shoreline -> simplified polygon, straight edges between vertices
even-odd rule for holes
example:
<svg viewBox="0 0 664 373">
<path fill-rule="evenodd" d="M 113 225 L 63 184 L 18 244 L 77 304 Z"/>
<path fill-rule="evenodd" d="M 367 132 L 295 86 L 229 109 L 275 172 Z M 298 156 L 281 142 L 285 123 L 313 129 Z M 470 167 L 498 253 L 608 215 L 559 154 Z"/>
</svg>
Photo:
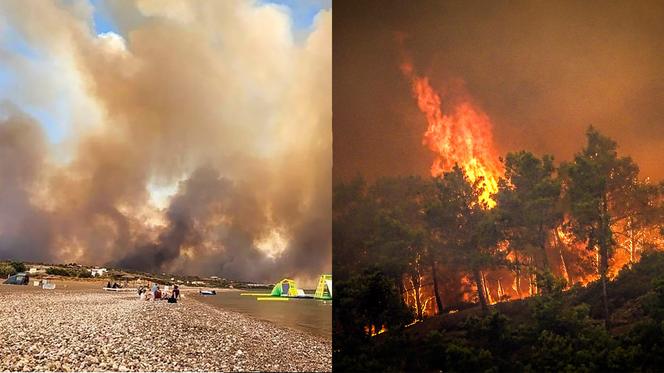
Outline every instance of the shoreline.
<svg viewBox="0 0 664 373">
<path fill-rule="evenodd" d="M 303 334 L 304 336 L 320 340 L 321 342 L 330 343 L 332 342 L 332 335 L 328 338 L 311 332 L 285 325 L 280 325 L 274 321 L 265 319 L 249 314 L 237 311 L 227 308 L 222 305 L 217 306 L 206 303 L 197 296 L 189 296 L 185 299 L 190 300 L 192 299 L 202 306 L 207 307 L 216 312 L 222 312 L 234 313 L 258 323 L 266 323 L 275 328 L 287 330 L 291 332 Z"/>
<path fill-rule="evenodd" d="M 100 289 L 73 289 L 69 287 L 53 290 L 44 290 L 30 286 L 0 285 L 0 295 L 3 299 L 3 307 L 0 311 L 0 340 L 9 342 L 0 346 L 0 370 L 33 371 L 282 371 L 330 371 L 332 356 L 331 340 L 231 310 L 223 309 L 205 303 L 190 295 L 176 304 L 140 301 L 134 294 L 105 292 Z"/>
<path fill-rule="evenodd" d="M 257 322 L 263 322 L 268 323 L 276 327 L 299 333 L 303 333 L 308 336 L 322 340 L 322 341 L 331 343 L 332 339 L 332 333 L 326 334 L 324 335 L 321 331 L 315 332 L 305 328 L 283 324 L 279 324 L 277 321 L 252 314 L 249 312 L 242 312 L 237 310 L 230 306 L 223 304 L 215 304 L 209 303 L 204 300 L 205 297 L 198 294 L 187 294 L 187 299 L 193 299 L 197 302 L 208 307 L 228 312 L 236 313 L 253 320 Z M 234 289 L 227 289 L 232 291 Z"/>
</svg>

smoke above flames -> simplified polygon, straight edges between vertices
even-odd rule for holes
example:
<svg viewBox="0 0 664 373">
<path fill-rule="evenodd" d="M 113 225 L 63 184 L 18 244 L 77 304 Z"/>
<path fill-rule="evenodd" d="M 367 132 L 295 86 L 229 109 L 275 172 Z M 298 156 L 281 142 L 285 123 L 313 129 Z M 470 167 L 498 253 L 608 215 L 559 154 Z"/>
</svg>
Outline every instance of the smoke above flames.
<svg viewBox="0 0 664 373">
<path fill-rule="evenodd" d="M 487 114 L 493 125 L 493 138 L 498 156 L 521 149 L 552 155 L 559 161 L 569 161 L 585 143 L 584 132 L 590 124 L 618 142 L 623 153 L 631 156 L 639 165 L 643 175 L 655 180 L 664 179 L 660 150 L 664 144 L 662 121 L 664 114 L 664 22 L 664 3 L 656 1 L 616 2 L 608 6 L 603 2 L 559 1 L 555 2 L 525 1 L 516 3 L 473 1 L 452 2 L 430 1 L 391 2 L 366 0 L 335 3 L 334 24 L 334 88 L 335 94 L 334 153 L 334 181 L 349 181 L 358 173 L 370 180 L 392 175 L 429 175 L 435 154 L 422 145 L 422 115 L 413 101 L 411 83 L 398 68 L 403 60 L 393 34 L 398 31 L 409 34 L 406 42 L 417 76 L 426 76 L 441 98 L 444 114 L 453 115 L 455 103 L 450 100 L 448 91 L 458 85 L 455 79 L 462 78 L 473 105 Z"/>
<path fill-rule="evenodd" d="M 55 2 L 3 1 L 0 5 L 0 69 L 10 73 L 15 84 L 3 87 L 5 100 L 0 107 L 0 257 L 23 260 L 112 264 L 127 268 L 195 274 L 214 274 L 254 281 L 273 281 L 287 275 L 308 283 L 331 268 L 331 10 L 320 10 L 306 36 L 295 35 L 288 10 L 280 6 L 244 1 L 155 2 L 145 1 L 106 3 L 120 32 L 95 33 L 92 7 L 87 1 Z M 60 140 L 53 141 L 44 133 L 45 123 L 25 107 L 64 112 Z M 31 48 L 30 54 L 9 47 L 8 38 L 18 37 Z"/>
</svg>

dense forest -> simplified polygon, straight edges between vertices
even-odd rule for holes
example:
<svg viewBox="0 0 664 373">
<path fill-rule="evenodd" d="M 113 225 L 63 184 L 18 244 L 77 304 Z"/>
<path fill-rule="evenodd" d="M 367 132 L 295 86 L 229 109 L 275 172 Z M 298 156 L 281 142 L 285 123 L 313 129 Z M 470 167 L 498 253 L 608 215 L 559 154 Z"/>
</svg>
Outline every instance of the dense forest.
<svg viewBox="0 0 664 373">
<path fill-rule="evenodd" d="M 334 187 L 333 214 L 333 236 L 335 288 L 334 327 L 334 365 L 339 371 L 409 370 L 432 371 L 593 371 L 658 370 L 664 358 L 664 252 L 664 184 L 639 178 L 639 168 L 631 158 L 619 155 L 617 143 L 591 127 L 586 131 L 587 143 L 570 161 L 556 164 L 552 156 L 539 157 L 527 151 L 508 153 L 502 160 L 504 171 L 493 194 L 488 193 L 480 177 L 473 182 L 458 166 L 436 178 L 404 177 L 382 178 L 370 184 L 360 178 Z"/>
</svg>

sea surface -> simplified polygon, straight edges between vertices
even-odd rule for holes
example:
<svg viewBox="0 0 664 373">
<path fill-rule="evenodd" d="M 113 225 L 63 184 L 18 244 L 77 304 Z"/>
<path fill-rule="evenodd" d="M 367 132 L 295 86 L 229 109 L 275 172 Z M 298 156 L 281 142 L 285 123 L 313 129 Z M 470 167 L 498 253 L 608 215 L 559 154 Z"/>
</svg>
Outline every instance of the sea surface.
<svg viewBox="0 0 664 373">
<path fill-rule="evenodd" d="M 292 298 L 287 301 L 258 301 L 256 296 L 240 295 L 251 292 L 231 291 L 222 291 L 213 296 L 203 296 L 196 294 L 189 295 L 210 305 L 227 310 L 243 313 L 258 319 L 269 321 L 280 325 L 304 331 L 319 336 L 331 339 L 332 331 L 332 310 L 331 301 L 323 301 L 311 299 L 296 299 Z M 250 293 L 261 294 L 269 293 L 269 289 Z"/>
</svg>

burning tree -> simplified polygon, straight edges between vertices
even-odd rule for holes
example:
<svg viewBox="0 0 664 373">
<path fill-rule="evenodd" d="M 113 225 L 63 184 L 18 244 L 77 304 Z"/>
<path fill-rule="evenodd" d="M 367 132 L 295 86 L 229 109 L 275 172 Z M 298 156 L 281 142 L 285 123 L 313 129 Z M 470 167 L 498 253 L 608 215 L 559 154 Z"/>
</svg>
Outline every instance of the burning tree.
<svg viewBox="0 0 664 373">
<path fill-rule="evenodd" d="M 480 197 L 484 192 L 481 180 L 471 182 L 460 167 L 456 166 L 451 171 L 444 173 L 442 177 L 437 180 L 437 189 L 434 201 L 428 208 L 427 215 L 429 223 L 442 245 L 448 249 L 451 259 L 467 270 L 471 275 L 477 287 L 477 293 L 482 309 L 486 311 L 488 307 L 487 294 L 482 271 L 504 262 L 503 253 L 498 246 L 501 236 L 495 223 L 495 212 L 489 209 L 486 201 Z"/>
<path fill-rule="evenodd" d="M 546 271 L 550 270 L 547 252 L 547 245 L 550 234 L 562 221 L 563 216 L 560 204 L 561 182 L 555 176 L 555 168 L 553 164 L 553 157 L 544 155 L 541 159 L 528 152 L 522 151 L 515 153 L 508 153 L 505 159 L 505 177 L 499 180 L 497 198 L 497 209 L 500 223 L 506 239 L 509 243 L 515 275 L 515 289 L 518 295 L 522 294 L 520 279 L 523 265 L 527 258 L 541 258 L 540 265 L 534 265 Z"/>
<path fill-rule="evenodd" d="M 333 229 L 335 240 L 335 254 L 354 266 L 337 266 L 341 277 L 351 276 L 352 269 L 346 274 L 346 268 L 361 268 L 369 266 L 378 266 L 386 276 L 392 280 L 396 290 L 412 308 L 417 319 L 422 319 L 426 313 L 433 314 L 436 309 L 440 310 L 442 306 L 438 292 L 424 294 L 426 272 L 430 269 L 435 272 L 435 253 L 430 250 L 423 211 L 426 198 L 432 195 L 433 185 L 429 182 L 416 177 L 378 179 L 370 188 L 364 181 L 359 179 L 348 185 L 338 186 L 335 190 L 335 223 Z M 435 308 L 429 305 L 435 299 Z M 435 287 L 437 279 L 433 276 Z"/>
<path fill-rule="evenodd" d="M 661 229 L 664 219 L 664 210 L 662 206 L 662 186 L 652 185 L 647 178 L 645 181 L 638 180 L 627 185 L 628 189 L 617 195 L 614 204 L 616 212 L 612 218 L 612 224 L 616 229 L 614 230 L 616 245 L 624 251 L 624 256 L 614 255 L 614 264 L 610 270 L 610 274 L 615 275 L 617 271 L 625 265 L 631 267 L 638 259 L 645 248 L 655 248 L 664 244 L 662 240 Z"/>
<path fill-rule="evenodd" d="M 428 297 L 424 295 L 422 291 L 424 279 L 423 273 L 430 267 L 435 274 L 435 258 L 429 246 L 423 212 L 427 198 L 432 195 L 433 189 L 431 184 L 417 177 L 379 179 L 369 191 L 368 196 L 376 209 L 376 220 L 372 223 L 375 227 L 374 234 L 368 238 L 367 245 L 370 251 L 376 254 L 376 259 L 381 262 L 391 264 L 392 268 L 400 268 L 401 272 L 395 274 L 399 280 L 399 289 L 406 299 L 413 299 L 408 303 L 413 306 L 417 320 L 421 320 L 428 305 L 432 298 L 436 300 L 438 310 L 443 307 L 438 293 Z M 433 279 L 435 285 L 437 280 L 434 274 Z M 400 263 L 400 267 L 393 264 Z"/>
<path fill-rule="evenodd" d="M 578 238 L 585 242 L 589 250 L 596 250 L 598 257 L 597 269 L 602 286 L 602 294 L 605 323 L 608 323 L 609 313 L 606 284 L 609 265 L 609 260 L 615 246 L 614 231 L 619 220 L 627 218 L 621 214 L 622 207 L 619 201 L 630 200 L 637 185 L 638 166 L 628 157 L 618 157 L 616 142 L 598 132 L 591 126 L 586 133 L 588 143 L 585 148 L 575 156 L 574 161 L 565 167 L 568 178 L 568 187 L 567 191 L 570 204 L 571 222 L 574 232 Z"/>
</svg>

